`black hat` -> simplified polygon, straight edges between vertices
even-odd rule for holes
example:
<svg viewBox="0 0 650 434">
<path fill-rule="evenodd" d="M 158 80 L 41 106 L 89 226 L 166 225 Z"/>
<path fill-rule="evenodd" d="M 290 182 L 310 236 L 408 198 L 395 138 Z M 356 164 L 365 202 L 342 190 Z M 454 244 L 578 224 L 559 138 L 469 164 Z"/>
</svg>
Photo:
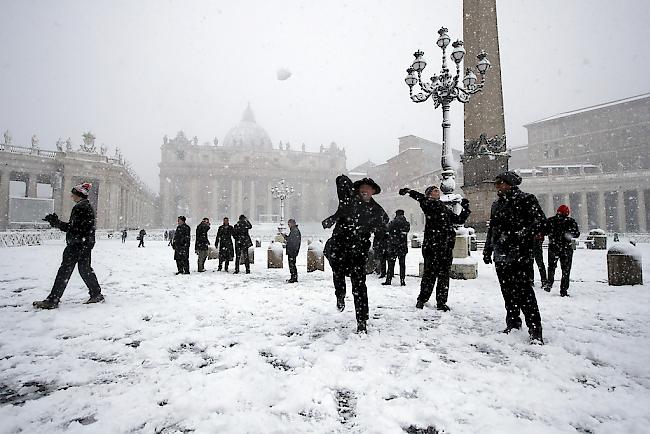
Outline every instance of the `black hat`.
<svg viewBox="0 0 650 434">
<path fill-rule="evenodd" d="M 186 217 L 181 215 L 182 216 L 178 216 L 178 219 L 184 221 L 182 222 L 186 222 Z"/>
<path fill-rule="evenodd" d="M 362 185 L 368 185 L 372 187 L 375 191 L 374 195 L 375 194 L 379 194 L 381 191 L 381 187 L 371 178 L 366 177 L 361 179 L 354 182 L 353 187 L 356 191 Z"/>
<path fill-rule="evenodd" d="M 522 178 L 516 173 L 512 171 L 506 171 L 496 176 L 494 180 L 495 183 L 501 181 L 512 186 L 517 186 L 521 184 Z"/>
<path fill-rule="evenodd" d="M 242 214 L 242 215 L 239 216 L 239 220 L 242 221 L 242 220 L 246 220 L 246 216 Z"/>
<path fill-rule="evenodd" d="M 403 211 L 405 210 L 399 209 L 395 211 L 395 214 L 398 216 L 404 216 L 405 212 Z"/>
</svg>

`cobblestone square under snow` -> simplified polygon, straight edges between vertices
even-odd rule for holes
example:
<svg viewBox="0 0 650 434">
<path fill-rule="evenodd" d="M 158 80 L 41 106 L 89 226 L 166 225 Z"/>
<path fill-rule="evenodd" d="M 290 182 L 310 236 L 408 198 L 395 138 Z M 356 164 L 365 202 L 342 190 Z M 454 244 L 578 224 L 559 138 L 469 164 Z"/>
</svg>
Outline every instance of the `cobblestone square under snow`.
<svg viewBox="0 0 650 434">
<path fill-rule="evenodd" d="M 31 302 L 46 297 L 59 264 L 63 241 L 49 241 L 43 246 L 0 249 L 0 433 L 33 432 L 135 433 L 297 432 L 600 433 L 646 433 L 650 422 L 650 338 L 648 285 L 613 287 L 607 285 L 606 251 L 578 250 L 575 255 L 569 298 L 560 298 L 557 287 L 549 294 L 536 287 L 547 345 L 529 346 L 526 330 L 504 335 L 504 304 L 493 267 L 480 263 L 478 280 L 451 281 L 449 312 L 443 314 L 428 304 L 422 311 L 414 309 L 420 282 L 416 275 L 421 253 L 412 249 L 407 257 L 407 286 L 382 286 L 375 275 L 367 276 L 370 308 L 369 335 L 357 335 L 349 285 L 345 312 L 336 311 L 330 270 L 306 274 L 305 245 L 298 259 L 299 284 L 285 284 L 289 271 L 266 269 L 266 242 L 257 252 L 251 275 L 216 272 L 216 261 L 208 261 L 206 273 L 196 273 L 196 255 L 192 258 L 190 276 L 176 276 L 171 250 L 163 241 L 150 241 L 144 249 L 135 248 L 135 241 L 103 240 L 93 249 L 93 264 L 107 300 L 100 305 L 83 305 L 88 293 L 76 271 L 57 311 L 34 311 Z M 647 282 L 649 245 L 641 244 Z"/>
</svg>

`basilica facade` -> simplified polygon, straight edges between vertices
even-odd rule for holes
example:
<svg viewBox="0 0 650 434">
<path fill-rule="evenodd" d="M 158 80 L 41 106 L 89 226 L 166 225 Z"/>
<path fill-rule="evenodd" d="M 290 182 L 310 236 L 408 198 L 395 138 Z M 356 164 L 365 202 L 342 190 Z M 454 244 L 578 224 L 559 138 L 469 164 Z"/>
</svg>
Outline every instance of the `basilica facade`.
<svg viewBox="0 0 650 434">
<path fill-rule="evenodd" d="M 321 145 L 318 152 L 307 152 L 304 144 L 296 150 L 288 143 L 274 146 L 266 130 L 256 122 L 250 106 L 245 109 L 241 122 L 228 131 L 221 143 L 215 138 L 211 143 L 199 144 L 198 138 L 189 139 L 181 130 L 171 139 L 164 137 L 161 149 L 160 176 L 160 202 L 163 226 L 174 226 L 178 215 L 185 215 L 190 223 L 195 223 L 206 217 L 218 222 L 224 217 L 228 217 L 233 221 L 242 213 L 254 222 L 278 222 L 280 217 L 280 200 L 274 198 L 270 189 L 283 180 L 295 190 L 285 201 L 285 219 L 294 218 L 300 223 L 320 221 L 336 210 L 337 202 L 334 181 L 337 175 L 347 172 L 345 152 L 334 143 L 326 147 Z"/>
</svg>

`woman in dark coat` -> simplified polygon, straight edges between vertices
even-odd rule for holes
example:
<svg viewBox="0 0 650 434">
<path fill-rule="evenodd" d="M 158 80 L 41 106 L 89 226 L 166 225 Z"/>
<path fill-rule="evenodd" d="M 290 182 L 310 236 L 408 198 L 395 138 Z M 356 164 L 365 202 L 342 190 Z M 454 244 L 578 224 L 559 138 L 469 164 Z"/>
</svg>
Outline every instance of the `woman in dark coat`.
<svg viewBox="0 0 650 434">
<path fill-rule="evenodd" d="M 218 229 L 218 230 L 215 242 L 215 247 L 218 251 L 219 259 L 218 271 L 221 271 L 223 265 L 226 272 L 228 271 L 229 262 L 233 259 L 234 255 L 233 238 L 233 228 L 229 223 L 229 219 L 225 216 L 222 224 Z"/>
<path fill-rule="evenodd" d="M 382 285 L 390 285 L 394 274 L 395 262 L 399 257 L 400 273 L 400 282 L 401 286 L 405 286 L 405 272 L 406 268 L 405 261 L 406 254 L 408 253 L 408 242 L 407 237 L 410 230 L 410 223 L 406 220 L 403 210 L 397 210 L 395 217 L 388 225 L 388 233 L 386 251 L 386 255 L 388 262 L 388 266 L 386 280 Z"/>
</svg>

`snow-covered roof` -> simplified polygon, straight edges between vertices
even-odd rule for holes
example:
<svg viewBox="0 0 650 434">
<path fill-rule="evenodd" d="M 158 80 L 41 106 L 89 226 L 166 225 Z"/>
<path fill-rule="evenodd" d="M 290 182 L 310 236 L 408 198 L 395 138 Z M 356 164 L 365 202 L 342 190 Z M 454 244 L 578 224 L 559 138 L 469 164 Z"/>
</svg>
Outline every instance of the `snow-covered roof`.
<svg viewBox="0 0 650 434">
<path fill-rule="evenodd" d="M 635 101 L 647 98 L 650 98 L 650 93 L 643 94 L 627 98 L 608 102 L 575 110 L 562 113 L 558 114 L 539 120 L 523 125 L 526 127 L 537 124 L 561 118 L 578 114 L 583 113 L 589 111 L 600 109 L 621 104 Z"/>
</svg>

